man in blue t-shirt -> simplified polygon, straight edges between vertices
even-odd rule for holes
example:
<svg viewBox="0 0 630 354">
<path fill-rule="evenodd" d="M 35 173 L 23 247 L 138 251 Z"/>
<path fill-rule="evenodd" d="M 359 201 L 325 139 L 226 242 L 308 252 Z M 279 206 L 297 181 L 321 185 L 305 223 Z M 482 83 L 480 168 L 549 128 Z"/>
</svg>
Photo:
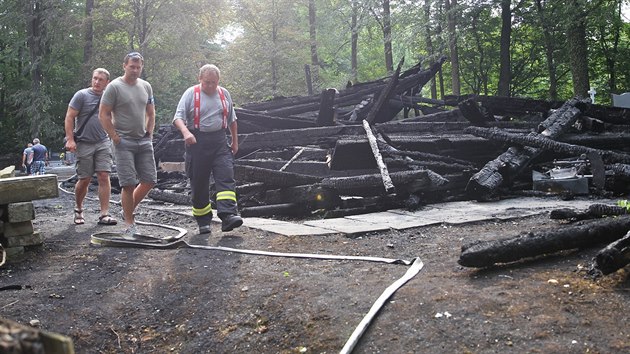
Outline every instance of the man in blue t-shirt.
<svg viewBox="0 0 630 354">
<path fill-rule="evenodd" d="M 37 137 L 33 141 L 33 148 L 32 146 L 33 154 L 33 160 L 31 168 L 31 175 L 42 175 L 46 173 L 45 167 L 48 163 L 48 151 L 46 147 L 40 143 L 40 141 Z"/>
</svg>

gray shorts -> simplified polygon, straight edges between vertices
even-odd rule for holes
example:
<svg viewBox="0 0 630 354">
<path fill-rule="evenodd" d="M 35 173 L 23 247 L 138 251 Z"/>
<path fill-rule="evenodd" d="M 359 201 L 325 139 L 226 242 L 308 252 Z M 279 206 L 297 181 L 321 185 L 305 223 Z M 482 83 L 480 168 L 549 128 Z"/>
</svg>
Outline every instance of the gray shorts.
<svg viewBox="0 0 630 354">
<path fill-rule="evenodd" d="M 157 184 L 157 173 L 152 142 L 150 138 L 146 137 L 141 139 L 134 139 L 121 137 L 120 143 L 114 146 L 116 161 L 116 168 L 120 186 L 135 186 L 139 182 Z"/>
<path fill-rule="evenodd" d="M 77 142 L 76 159 L 76 170 L 77 174 L 80 179 L 91 178 L 95 172 L 111 172 L 113 162 L 113 158 L 110 140 L 105 140 L 96 143 L 84 142 Z"/>
</svg>

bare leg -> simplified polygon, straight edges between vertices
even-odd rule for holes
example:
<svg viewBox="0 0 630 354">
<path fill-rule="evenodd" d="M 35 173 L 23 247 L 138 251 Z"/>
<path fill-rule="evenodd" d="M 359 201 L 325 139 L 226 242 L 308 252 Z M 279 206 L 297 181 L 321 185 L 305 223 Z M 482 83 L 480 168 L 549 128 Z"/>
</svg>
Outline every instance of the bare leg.
<svg viewBox="0 0 630 354">
<path fill-rule="evenodd" d="M 153 183 L 141 182 L 140 182 L 133 192 L 134 210 L 146 196 L 153 187 L 154 185 Z"/>
<path fill-rule="evenodd" d="M 79 210 L 83 210 L 83 201 L 87 194 L 89 185 L 91 181 L 91 178 L 82 178 L 84 179 L 79 179 L 75 185 L 75 197 L 76 209 Z"/>
<path fill-rule="evenodd" d="M 121 198 L 121 202 L 123 210 L 124 221 L 127 226 L 131 226 L 135 221 L 133 216 L 134 208 L 135 210 L 134 203 L 134 192 L 135 186 L 131 185 L 132 186 L 126 186 L 122 187 Z"/>
<path fill-rule="evenodd" d="M 98 188 L 98 196 L 100 204 L 100 215 L 109 215 L 109 205 L 111 193 L 111 185 L 109 175 L 109 173 L 104 171 L 97 172 Z"/>
</svg>

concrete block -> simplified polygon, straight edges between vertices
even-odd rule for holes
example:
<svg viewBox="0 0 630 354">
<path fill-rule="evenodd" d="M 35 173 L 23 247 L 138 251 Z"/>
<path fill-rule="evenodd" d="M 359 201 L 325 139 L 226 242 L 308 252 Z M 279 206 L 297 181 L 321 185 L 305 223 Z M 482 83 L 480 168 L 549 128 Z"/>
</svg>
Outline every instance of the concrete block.
<svg viewBox="0 0 630 354">
<path fill-rule="evenodd" d="M 25 222 L 11 223 L 6 223 L 8 222 L 3 223 L 2 236 L 9 237 L 25 235 L 31 235 L 34 231 L 33 225 L 32 221 L 23 221 Z"/>
<path fill-rule="evenodd" d="M 0 236 L 0 242 L 5 248 L 20 247 L 40 245 L 43 243 L 43 237 L 38 231 L 29 235 L 9 236 L 11 237 L 4 236 Z"/>
<path fill-rule="evenodd" d="M 35 218 L 35 214 L 34 207 L 32 202 L 23 202 L 19 203 L 12 203 L 5 205 L 1 206 L 4 212 L 0 214 L 1 219 L 10 223 L 15 223 L 33 220 Z"/>
<path fill-rule="evenodd" d="M 7 178 L 0 179 L 0 205 L 12 203 L 32 201 L 39 199 L 55 198 L 59 196 L 57 184 L 57 176 L 50 174 L 43 175 Z"/>
<path fill-rule="evenodd" d="M 15 166 L 12 165 L 0 170 L 0 178 L 4 178 L 15 177 Z"/>
</svg>

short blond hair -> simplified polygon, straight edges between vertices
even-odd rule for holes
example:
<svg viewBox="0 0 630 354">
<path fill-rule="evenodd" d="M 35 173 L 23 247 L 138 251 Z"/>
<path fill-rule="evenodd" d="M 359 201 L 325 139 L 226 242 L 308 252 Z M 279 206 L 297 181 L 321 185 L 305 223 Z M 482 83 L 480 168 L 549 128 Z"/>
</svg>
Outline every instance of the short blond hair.
<svg viewBox="0 0 630 354">
<path fill-rule="evenodd" d="M 92 75 L 94 75 L 96 73 L 100 74 L 104 74 L 106 76 L 107 80 L 110 80 L 110 75 L 109 71 L 103 68 L 97 68 L 93 71 Z"/>
</svg>

